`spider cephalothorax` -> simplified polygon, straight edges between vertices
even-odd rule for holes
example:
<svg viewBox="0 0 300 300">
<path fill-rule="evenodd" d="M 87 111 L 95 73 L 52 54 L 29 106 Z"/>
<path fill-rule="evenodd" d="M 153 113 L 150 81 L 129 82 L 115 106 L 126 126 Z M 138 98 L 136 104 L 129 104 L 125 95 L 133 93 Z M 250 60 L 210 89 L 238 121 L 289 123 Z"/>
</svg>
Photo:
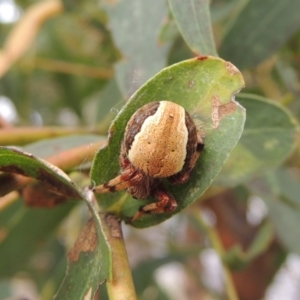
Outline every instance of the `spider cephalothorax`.
<svg viewBox="0 0 300 300">
<path fill-rule="evenodd" d="M 163 184 L 162 179 L 167 178 L 172 184 L 181 184 L 187 182 L 204 145 L 202 140 L 190 115 L 179 105 L 175 103 L 167 101 L 160 101 L 148 103 L 135 112 L 128 122 L 123 140 L 121 146 L 120 163 L 122 171 L 120 175 L 109 181 L 92 189 L 96 193 L 104 193 L 117 191 L 125 189 L 135 198 L 140 199 L 144 199 L 150 196 L 154 196 L 158 201 L 142 207 L 132 220 L 135 220 L 146 213 L 156 213 L 171 212 L 175 210 L 177 206 L 176 201 L 171 193 L 167 191 Z"/>
</svg>

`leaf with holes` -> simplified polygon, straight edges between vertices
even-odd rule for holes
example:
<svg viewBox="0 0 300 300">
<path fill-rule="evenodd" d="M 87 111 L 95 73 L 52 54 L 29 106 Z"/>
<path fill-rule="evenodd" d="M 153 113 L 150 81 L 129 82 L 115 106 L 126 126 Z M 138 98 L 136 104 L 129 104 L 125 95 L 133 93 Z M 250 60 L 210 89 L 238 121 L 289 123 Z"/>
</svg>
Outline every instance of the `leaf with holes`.
<svg viewBox="0 0 300 300">
<path fill-rule="evenodd" d="M 230 63 L 219 58 L 204 56 L 181 62 L 164 69 L 142 86 L 131 98 L 126 105 L 120 112 L 112 124 L 109 131 L 109 145 L 98 152 L 95 157 L 91 173 L 93 184 L 101 184 L 115 177 L 120 170 L 119 159 L 120 146 L 126 125 L 129 119 L 136 110 L 147 103 L 159 100 L 168 100 L 180 104 L 193 116 L 199 131 L 204 137 L 205 147 L 192 173 L 191 177 L 187 183 L 179 186 L 168 185 L 167 187 L 174 196 L 178 204 L 178 208 L 174 213 L 178 212 L 199 198 L 204 191 L 209 187 L 213 180 L 220 171 L 227 158 L 239 139 L 243 130 L 245 118 L 245 111 L 239 104 L 234 101 L 234 95 L 245 85 L 241 73 Z M 102 209 L 116 214 L 126 220 L 130 220 L 139 207 L 156 200 L 152 199 L 144 201 L 134 199 L 124 192 L 119 192 L 103 195 L 97 195 Z M 146 215 L 132 224 L 138 227 L 145 227 L 153 225 L 168 219 L 172 214 Z"/>
</svg>

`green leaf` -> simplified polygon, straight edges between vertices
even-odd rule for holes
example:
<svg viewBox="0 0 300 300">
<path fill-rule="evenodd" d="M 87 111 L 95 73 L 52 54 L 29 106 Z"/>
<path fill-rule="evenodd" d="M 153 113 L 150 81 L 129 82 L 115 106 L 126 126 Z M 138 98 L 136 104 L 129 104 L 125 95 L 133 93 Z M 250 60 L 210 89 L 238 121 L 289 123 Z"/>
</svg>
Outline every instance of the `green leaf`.
<svg viewBox="0 0 300 300">
<path fill-rule="evenodd" d="M 136 92 L 120 112 L 110 127 L 110 136 L 109 145 L 101 150 L 96 154 L 91 173 L 91 178 L 94 184 L 98 185 L 111 179 L 117 175 L 120 169 L 118 159 L 120 150 L 120 146 L 126 125 L 129 119 L 138 108 L 151 101 L 164 100 L 172 101 L 181 105 L 192 115 L 200 131 L 205 137 L 204 141 L 205 145 L 204 149 L 190 179 L 186 184 L 179 186 L 168 186 L 178 203 L 179 207 L 176 213 L 197 199 L 210 185 L 239 139 L 242 132 L 245 119 L 245 112 L 243 108 L 233 101 L 233 95 L 241 89 L 244 84 L 242 76 L 238 70 L 231 64 L 215 57 L 202 57 L 181 62 L 164 69 L 151 79 Z M 99 202 L 103 210 L 113 212 L 127 220 L 132 217 L 139 207 L 155 200 L 150 198 L 148 202 L 134 199 L 124 192 L 119 192 L 106 195 L 98 195 Z M 173 214 L 160 214 L 158 215 L 148 215 L 136 221 L 133 225 L 139 227 L 146 227 L 164 221 Z"/>
<path fill-rule="evenodd" d="M 213 35 L 211 20 L 210 15 L 209 0 L 185 0 L 184 3 L 180 0 L 169 0 L 169 4 L 175 20 L 184 39 L 193 52 L 199 55 L 212 55 L 217 56 L 217 53 Z"/>
<path fill-rule="evenodd" d="M 241 9 L 245 4 L 248 0 L 232 0 L 228 2 L 217 2 L 213 1 L 210 8 L 211 10 L 211 18 L 213 23 L 219 22 L 229 17 L 237 11 L 240 11 Z"/>
<path fill-rule="evenodd" d="M 277 234 L 280 240 L 286 249 L 299 255 L 300 255 L 300 243 L 299 245 L 300 235 L 299 229 L 300 223 L 300 205 L 299 196 L 300 192 L 299 183 L 299 175 L 291 169 L 280 169 L 275 172 L 270 173 L 265 177 L 261 177 L 247 185 L 252 192 L 262 198 L 268 209 L 269 216 L 274 225 Z"/>
<path fill-rule="evenodd" d="M 164 23 L 160 30 L 159 37 L 159 42 L 162 43 L 172 42 L 177 38 L 179 34 L 178 27 L 172 15 L 170 15 Z"/>
<path fill-rule="evenodd" d="M 69 253 L 68 258 L 68 263 L 67 274 L 54 299 L 59 300 L 64 299 L 93 300 L 100 284 L 107 280 L 111 280 L 112 269 L 112 254 L 111 249 L 107 242 L 103 228 L 103 222 L 91 201 L 89 207 L 92 213 L 92 217 L 80 234 L 75 244 Z"/>
<path fill-rule="evenodd" d="M 233 25 L 226 35 L 222 43 L 219 53 L 222 58 L 229 60 L 242 69 L 255 66 L 276 52 L 300 27 L 300 20 L 299 15 L 300 5 L 300 1 L 290 0 L 281 1 L 275 0 L 250 0 L 238 16 Z"/>
<path fill-rule="evenodd" d="M 147 80 L 166 65 L 168 52 L 170 47 L 170 43 L 166 43 L 161 46 L 158 42 L 158 33 L 168 12 L 165 1 L 157 1 L 154 6 L 152 0 L 137 1 L 135 0 L 127 0 L 104 6 L 109 16 L 109 26 L 111 30 L 114 41 L 116 45 L 122 53 L 124 59 L 115 65 L 117 81 L 124 96 L 129 96 Z"/>
<path fill-rule="evenodd" d="M 79 199 L 82 197 L 81 193 L 79 189 L 70 179 L 64 172 L 55 166 L 29 153 L 19 150 L 16 148 L 4 147 L 0 147 L 0 171 L 11 173 L 14 173 L 34 178 L 41 181 L 47 185 L 49 189 L 63 195 L 73 198 Z"/>
<path fill-rule="evenodd" d="M 88 224 L 79 237 L 69 257 L 70 258 L 68 270 L 67 274 L 55 299 L 93 299 L 100 283 L 110 278 L 111 270 L 111 252 L 106 240 L 101 221 L 98 212 L 94 206 L 91 192 L 83 193 L 67 175 L 58 168 L 45 161 L 30 154 L 13 148 L 0 147 L 0 170 L 2 171 L 15 173 L 35 178 L 45 183 L 50 189 L 67 196 L 71 198 L 83 199 L 86 203 L 92 215 L 92 219 Z M 39 227 L 41 220 L 34 226 Z M 28 225 L 24 226 L 25 230 Z M 19 249 L 17 246 L 13 248 Z"/>
<path fill-rule="evenodd" d="M 248 94 L 239 94 L 238 99 L 239 103 L 245 107 L 247 112 L 247 117 L 243 134 L 238 144 L 232 152 L 219 175 L 215 180 L 215 184 L 233 186 L 246 181 L 250 178 L 274 168 L 281 164 L 292 152 L 296 143 L 297 124 L 290 112 L 281 105 L 275 102 L 262 97 Z"/>
</svg>

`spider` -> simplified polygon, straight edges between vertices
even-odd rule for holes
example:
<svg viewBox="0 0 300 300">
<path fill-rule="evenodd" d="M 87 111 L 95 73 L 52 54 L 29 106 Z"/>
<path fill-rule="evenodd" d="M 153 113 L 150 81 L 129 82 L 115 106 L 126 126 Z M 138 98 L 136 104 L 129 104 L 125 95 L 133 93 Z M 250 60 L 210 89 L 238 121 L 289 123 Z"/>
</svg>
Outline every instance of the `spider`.
<svg viewBox="0 0 300 300">
<path fill-rule="evenodd" d="M 177 207 L 177 203 L 174 197 L 165 187 L 162 180 L 164 178 L 168 179 L 172 184 L 182 184 L 187 182 L 199 156 L 204 146 L 203 140 L 197 131 L 195 124 L 190 115 L 178 104 L 168 101 L 157 101 L 146 104 L 136 111 L 127 124 L 124 136 L 121 145 L 121 151 L 119 159 L 122 172 L 113 179 L 101 185 L 91 188 L 96 193 L 105 193 L 125 190 L 136 199 L 145 199 L 151 196 L 155 197 L 158 201 L 141 207 L 131 220 L 133 222 L 145 214 L 150 213 L 169 213 L 174 211 Z"/>
</svg>

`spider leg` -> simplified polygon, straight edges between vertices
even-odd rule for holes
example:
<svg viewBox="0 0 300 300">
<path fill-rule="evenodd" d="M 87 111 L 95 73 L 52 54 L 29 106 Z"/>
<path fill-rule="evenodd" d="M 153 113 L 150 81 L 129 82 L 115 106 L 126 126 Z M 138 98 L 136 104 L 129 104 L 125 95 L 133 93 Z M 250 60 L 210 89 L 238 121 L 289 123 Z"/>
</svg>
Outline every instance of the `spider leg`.
<svg viewBox="0 0 300 300">
<path fill-rule="evenodd" d="M 113 179 L 103 184 L 96 186 L 92 188 L 92 191 L 96 193 L 106 193 L 113 192 L 126 189 L 131 186 L 137 184 L 143 179 L 142 175 L 133 168 L 127 168 L 129 169 L 125 170 L 119 175 Z"/>
<path fill-rule="evenodd" d="M 143 216 L 143 215 L 151 213 L 151 214 L 160 213 L 169 213 L 173 211 L 177 208 L 177 203 L 175 199 L 172 194 L 167 191 L 163 186 L 161 183 L 152 193 L 158 201 L 144 206 L 140 208 L 140 209 L 133 217 L 131 221 L 132 222 Z"/>
</svg>

